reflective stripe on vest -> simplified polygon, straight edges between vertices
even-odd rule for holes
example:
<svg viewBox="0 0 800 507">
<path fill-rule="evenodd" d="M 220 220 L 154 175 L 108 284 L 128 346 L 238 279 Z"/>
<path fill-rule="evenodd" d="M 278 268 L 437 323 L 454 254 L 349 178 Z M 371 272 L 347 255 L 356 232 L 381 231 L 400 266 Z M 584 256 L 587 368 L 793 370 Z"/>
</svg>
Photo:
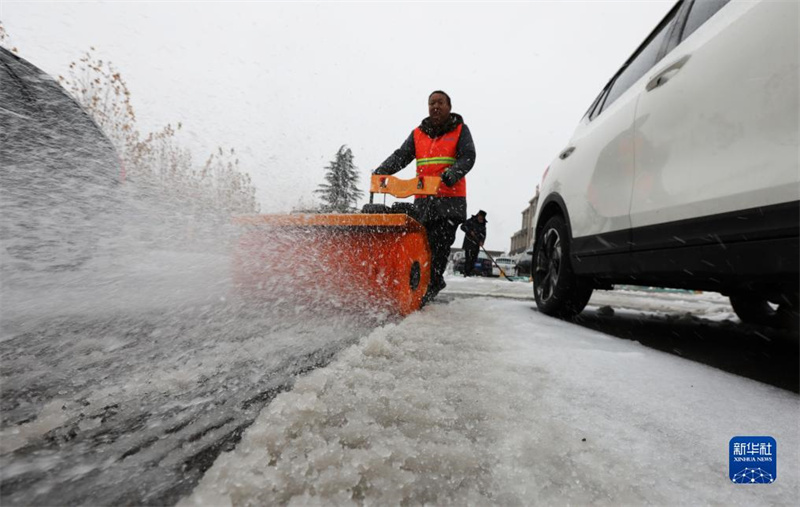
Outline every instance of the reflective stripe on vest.
<svg viewBox="0 0 800 507">
<path fill-rule="evenodd" d="M 456 162 L 457 145 L 462 129 L 461 123 L 454 130 L 436 138 L 431 138 L 419 128 L 414 130 L 414 136 L 417 176 L 440 176 L 445 170 Z M 436 197 L 466 197 L 466 179 L 462 178 L 452 187 L 441 184 L 437 193 Z"/>
<path fill-rule="evenodd" d="M 434 158 L 417 159 L 417 166 L 433 164 L 447 164 L 451 165 L 455 163 L 456 158 L 450 157 L 432 157 Z"/>
</svg>

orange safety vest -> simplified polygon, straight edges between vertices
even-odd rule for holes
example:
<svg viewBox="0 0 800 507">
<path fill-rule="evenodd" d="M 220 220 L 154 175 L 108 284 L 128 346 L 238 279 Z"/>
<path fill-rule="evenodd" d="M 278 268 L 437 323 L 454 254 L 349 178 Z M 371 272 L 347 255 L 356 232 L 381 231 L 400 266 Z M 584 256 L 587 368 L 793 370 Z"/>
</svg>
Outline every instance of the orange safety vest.
<svg viewBox="0 0 800 507">
<path fill-rule="evenodd" d="M 441 176 L 444 171 L 456 162 L 456 151 L 463 124 L 459 124 L 454 130 L 436 138 L 431 138 L 418 127 L 413 132 L 414 138 L 417 173 L 417 177 L 426 176 Z M 466 178 L 461 178 L 453 187 L 449 187 L 442 182 L 435 197 L 466 197 Z M 415 197 L 426 197 L 420 195 Z"/>
</svg>

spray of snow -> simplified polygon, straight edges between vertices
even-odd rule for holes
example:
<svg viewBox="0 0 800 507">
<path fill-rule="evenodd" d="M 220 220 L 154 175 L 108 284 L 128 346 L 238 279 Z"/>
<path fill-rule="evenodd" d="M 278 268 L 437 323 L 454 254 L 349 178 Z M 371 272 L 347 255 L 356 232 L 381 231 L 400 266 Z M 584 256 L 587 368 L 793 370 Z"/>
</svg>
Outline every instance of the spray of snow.
<svg viewBox="0 0 800 507">
<path fill-rule="evenodd" d="M 171 503 L 192 486 L 223 446 L 233 445 L 243 430 L 278 392 L 290 388 L 296 375 L 327 363 L 336 352 L 370 331 L 386 315 L 376 312 L 356 318 L 342 312 L 322 314 L 311 299 L 267 305 L 240 298 L 233 279 L 234 253 L 240 232 L 225 209 L 198 200 L 190 184 L 148 182 L 131 175 L 125 178 L 114 148 L 84 111 L 49 78 L 10 56 L 0 66 L 14 63 L 15 80 L 3 80 L 2 137 L 0 144 L 0 306 L 0 475 L 5 503 L 35 505 L 72 504 Z M 261 281 L 266 286 L 280 287 L 298 275 L 274 260 Z"/>
</svg>

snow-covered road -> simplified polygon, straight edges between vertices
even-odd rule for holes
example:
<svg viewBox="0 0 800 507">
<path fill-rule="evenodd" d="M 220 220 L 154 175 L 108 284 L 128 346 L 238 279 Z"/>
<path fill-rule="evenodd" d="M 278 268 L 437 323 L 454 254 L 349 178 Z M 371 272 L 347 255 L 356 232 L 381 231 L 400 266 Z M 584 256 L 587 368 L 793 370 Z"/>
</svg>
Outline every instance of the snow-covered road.
<svg viewBox="0 0 800 507">
<path fill-rule="evenodd" d="M 34 279 L 27 277 L 23 286 L 4 285 L 0 333 L 0 494 L 3 505 L 63 505 L 171 504 L 190 490 L 223 448 L 231 448 L 271 398 L 292 386 L 296 377 L 330 361 L 337 352 L 371 331 L 377 324 L 340 315 L 317 316 L 313 310 L 299 306 L 270 307 L 240 304 L 229 291 L 230 258 L 221 255 L 148 250 L 137 255 L 95 259 L 84 269 Z"/>
<path fill-rule="evenodd" d="M 447 304 L 434 304 L 396 324 L 383 325 L 328 365 L 299 380 L 292 391 L 279 395 L 259 416 L 234 451 L 222 454 L 184 505 L 261 505 L 278 503 L 367 504 L 635 504 L 792 504 L 800 492 L 800 399 L 792 393 L 628 341 L 543 316 L 523 294 L 528 284 L 503 286 L 499 281 L 449 279 L 448 294 L 491 294 L 495 297 L 452 298 Z M 777 481 L 767 486 L 737 486 L 728 480 L 728 441 L 737 435 L 770 435 L 780 448 Z M 680 314 L 693 311 L 718 321 L 733 317 L 719 295 L 598 293 L 598 299 L 625 307 L 632 300 L 657 301 L 655 310 Z M 646 313 L 654 309 L 648 306 L 637 310 Z"/>
<path fill-rule="evenodd" d="M 439 301 L 402 320 L 318 315 L 313 308 L 240 305 L 228 297 L 228 259 L 210 254 L 152 252 L 129 264 L 115 257 L 112 265 L 67 275 L 47 290 L 37 286 L 11 293 L 5 286 L 0 354 L 2 421 L 0 428 L 0 496 L 9 505 L 94 504 L 261 504 L 277 502 L 345 503 L 526 504 L 535 503 L 791 503 L 798 493 L 798 365 L 796 344 L 784 345 L 780 333 L 742 327 L 721 295 L 631 290 L 596 293 L 580 320 L 570 324 L 537 313 L 530 283 L 450 277 Z M 735 435 L 772 435 L 780 446 L 777 483 L 755 489 L 730 484 L 727 477 L 727 442 Z"/>
</svg>

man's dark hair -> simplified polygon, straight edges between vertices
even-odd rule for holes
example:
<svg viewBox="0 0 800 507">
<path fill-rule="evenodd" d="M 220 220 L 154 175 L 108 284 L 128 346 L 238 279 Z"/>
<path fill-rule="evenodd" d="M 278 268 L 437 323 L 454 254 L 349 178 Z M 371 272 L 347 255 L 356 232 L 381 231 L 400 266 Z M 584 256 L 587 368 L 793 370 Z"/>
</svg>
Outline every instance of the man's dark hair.
<svg viewBox="0 0 800 507">
<path fill-rule="evenodd" d="M 449 106 L 452 107 L 451 99 L 447 93 L 441 90 L 434 90 L 429 96 L 429 101 L 433 94 L 441 94 L 445 96 L 447 100 Z"/>
</svg>

